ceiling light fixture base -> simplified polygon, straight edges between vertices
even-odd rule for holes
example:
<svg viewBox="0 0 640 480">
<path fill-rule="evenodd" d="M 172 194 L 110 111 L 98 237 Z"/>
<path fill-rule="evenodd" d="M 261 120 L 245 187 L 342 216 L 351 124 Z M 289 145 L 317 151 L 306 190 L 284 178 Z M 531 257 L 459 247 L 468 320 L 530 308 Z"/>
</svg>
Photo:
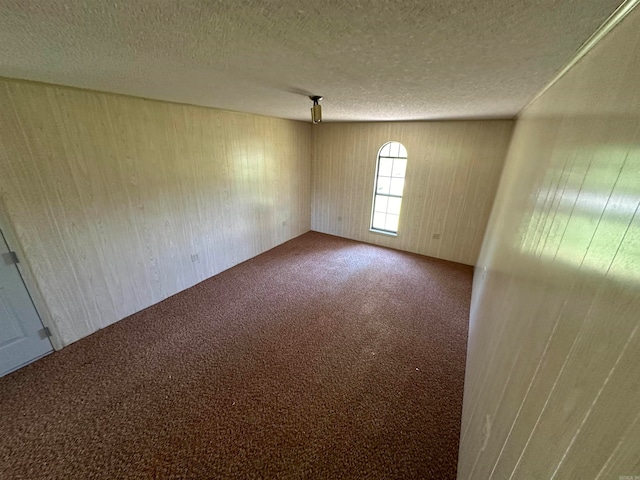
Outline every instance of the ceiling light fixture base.
<svg viewBox="0 0 640 480">
<path fill-rule="evenodd" d="M 313 105 L 311 109 L 311 119 L 313 124 L 317 124 L 322 122 L 322 114 L 321 107 L 318 102 L 324 98 L 321 96 L 308 96 L 313 101 Z"/>
</svg>

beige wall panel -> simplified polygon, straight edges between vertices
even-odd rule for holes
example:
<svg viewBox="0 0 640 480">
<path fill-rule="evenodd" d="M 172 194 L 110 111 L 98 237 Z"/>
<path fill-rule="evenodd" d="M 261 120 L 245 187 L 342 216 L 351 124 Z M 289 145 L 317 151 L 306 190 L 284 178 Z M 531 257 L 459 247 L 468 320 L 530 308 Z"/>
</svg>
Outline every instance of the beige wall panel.
<svg viewBox="0 0 640 480">
<path fill-rule="evenodd" d="M 310 124 L 24 82 L 0 80 L 0 172 L 0 190 L 7 215 L 46 306 L 57 349 L 302 233 L 310 229 Z"/>
<path fill-rule="evenodd" d="M 475 264 L 491 209 L 513 128 L 513 121 L 462 121 L 458 122 L 417 122 L 321 124 L 313 127 L 312 192 L 312 229 L 322 232 L 471 265 Z M 408 150 L 407 175 L 397 237 L 370 232 L 370 224 L 377 153 L 383 144 L 392 140 L 402 142 Z M 440 239 L 434 239 L 433 234 L 440 234 Z"/>
<path fill-rule="evenodd" d="M 640 90 L 636 87 L 640 74 L 640 10 L 636 9 L 565 75 L 530 106 L 518 121 L 474 279 L 458 479 L 613 479 L 640 476 L 640 218 Z"/>
</svg>

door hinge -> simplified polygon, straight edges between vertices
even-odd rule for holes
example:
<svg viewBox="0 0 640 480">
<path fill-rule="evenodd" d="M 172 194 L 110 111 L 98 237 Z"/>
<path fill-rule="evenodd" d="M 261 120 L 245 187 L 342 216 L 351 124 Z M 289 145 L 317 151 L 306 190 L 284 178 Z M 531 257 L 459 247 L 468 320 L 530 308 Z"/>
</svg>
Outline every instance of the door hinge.
<svg viewBox="0 0 640 480">
<path fill-rule="evenodd" d="M 6 265 L 13 265 L 19 263 L 18 257 L 17 256 L 15 252 L 11 251 L 10 252 L 2 254 L 2 257 Z"/>
<path fill-rule="evenodd" d="M 44 327 L 38 331 L 40 338 L 43 339 L 50 337 L 51 337 L 51 333 L 49 328 L 48 327 Z"/>
</svg>

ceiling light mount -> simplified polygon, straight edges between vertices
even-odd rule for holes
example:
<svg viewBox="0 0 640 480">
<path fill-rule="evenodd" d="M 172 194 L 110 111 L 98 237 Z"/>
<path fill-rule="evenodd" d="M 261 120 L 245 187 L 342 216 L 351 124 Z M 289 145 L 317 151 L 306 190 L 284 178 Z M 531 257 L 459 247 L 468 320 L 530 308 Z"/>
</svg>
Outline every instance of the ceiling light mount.
<svg viewBox="0 0 640 480">
<path fill-rule="evenodd" d="M 324 98 L 321 96 L 308 96 L 313 101 L 313 105 L 311 109 L 311 118 L 313 124 L 317 124 L 322 122 L 322 112 L 321 107 L 318 102 Z"/>
</svg>

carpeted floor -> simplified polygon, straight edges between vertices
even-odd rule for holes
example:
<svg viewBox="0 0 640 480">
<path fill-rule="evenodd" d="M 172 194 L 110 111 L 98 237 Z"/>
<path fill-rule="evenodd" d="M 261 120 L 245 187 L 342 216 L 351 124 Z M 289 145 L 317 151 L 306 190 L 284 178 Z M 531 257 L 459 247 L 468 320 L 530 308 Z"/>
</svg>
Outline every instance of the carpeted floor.
<svg viewBox="0 0 640 480">
<path fill-rule="evenodd" d="M 4 479 L 425 479 L 454 479 L 458 451 L 472 267 L 465 266 L 310 232 L 92 335 L 0 380 L 0 477 Z"/>
</svg>

